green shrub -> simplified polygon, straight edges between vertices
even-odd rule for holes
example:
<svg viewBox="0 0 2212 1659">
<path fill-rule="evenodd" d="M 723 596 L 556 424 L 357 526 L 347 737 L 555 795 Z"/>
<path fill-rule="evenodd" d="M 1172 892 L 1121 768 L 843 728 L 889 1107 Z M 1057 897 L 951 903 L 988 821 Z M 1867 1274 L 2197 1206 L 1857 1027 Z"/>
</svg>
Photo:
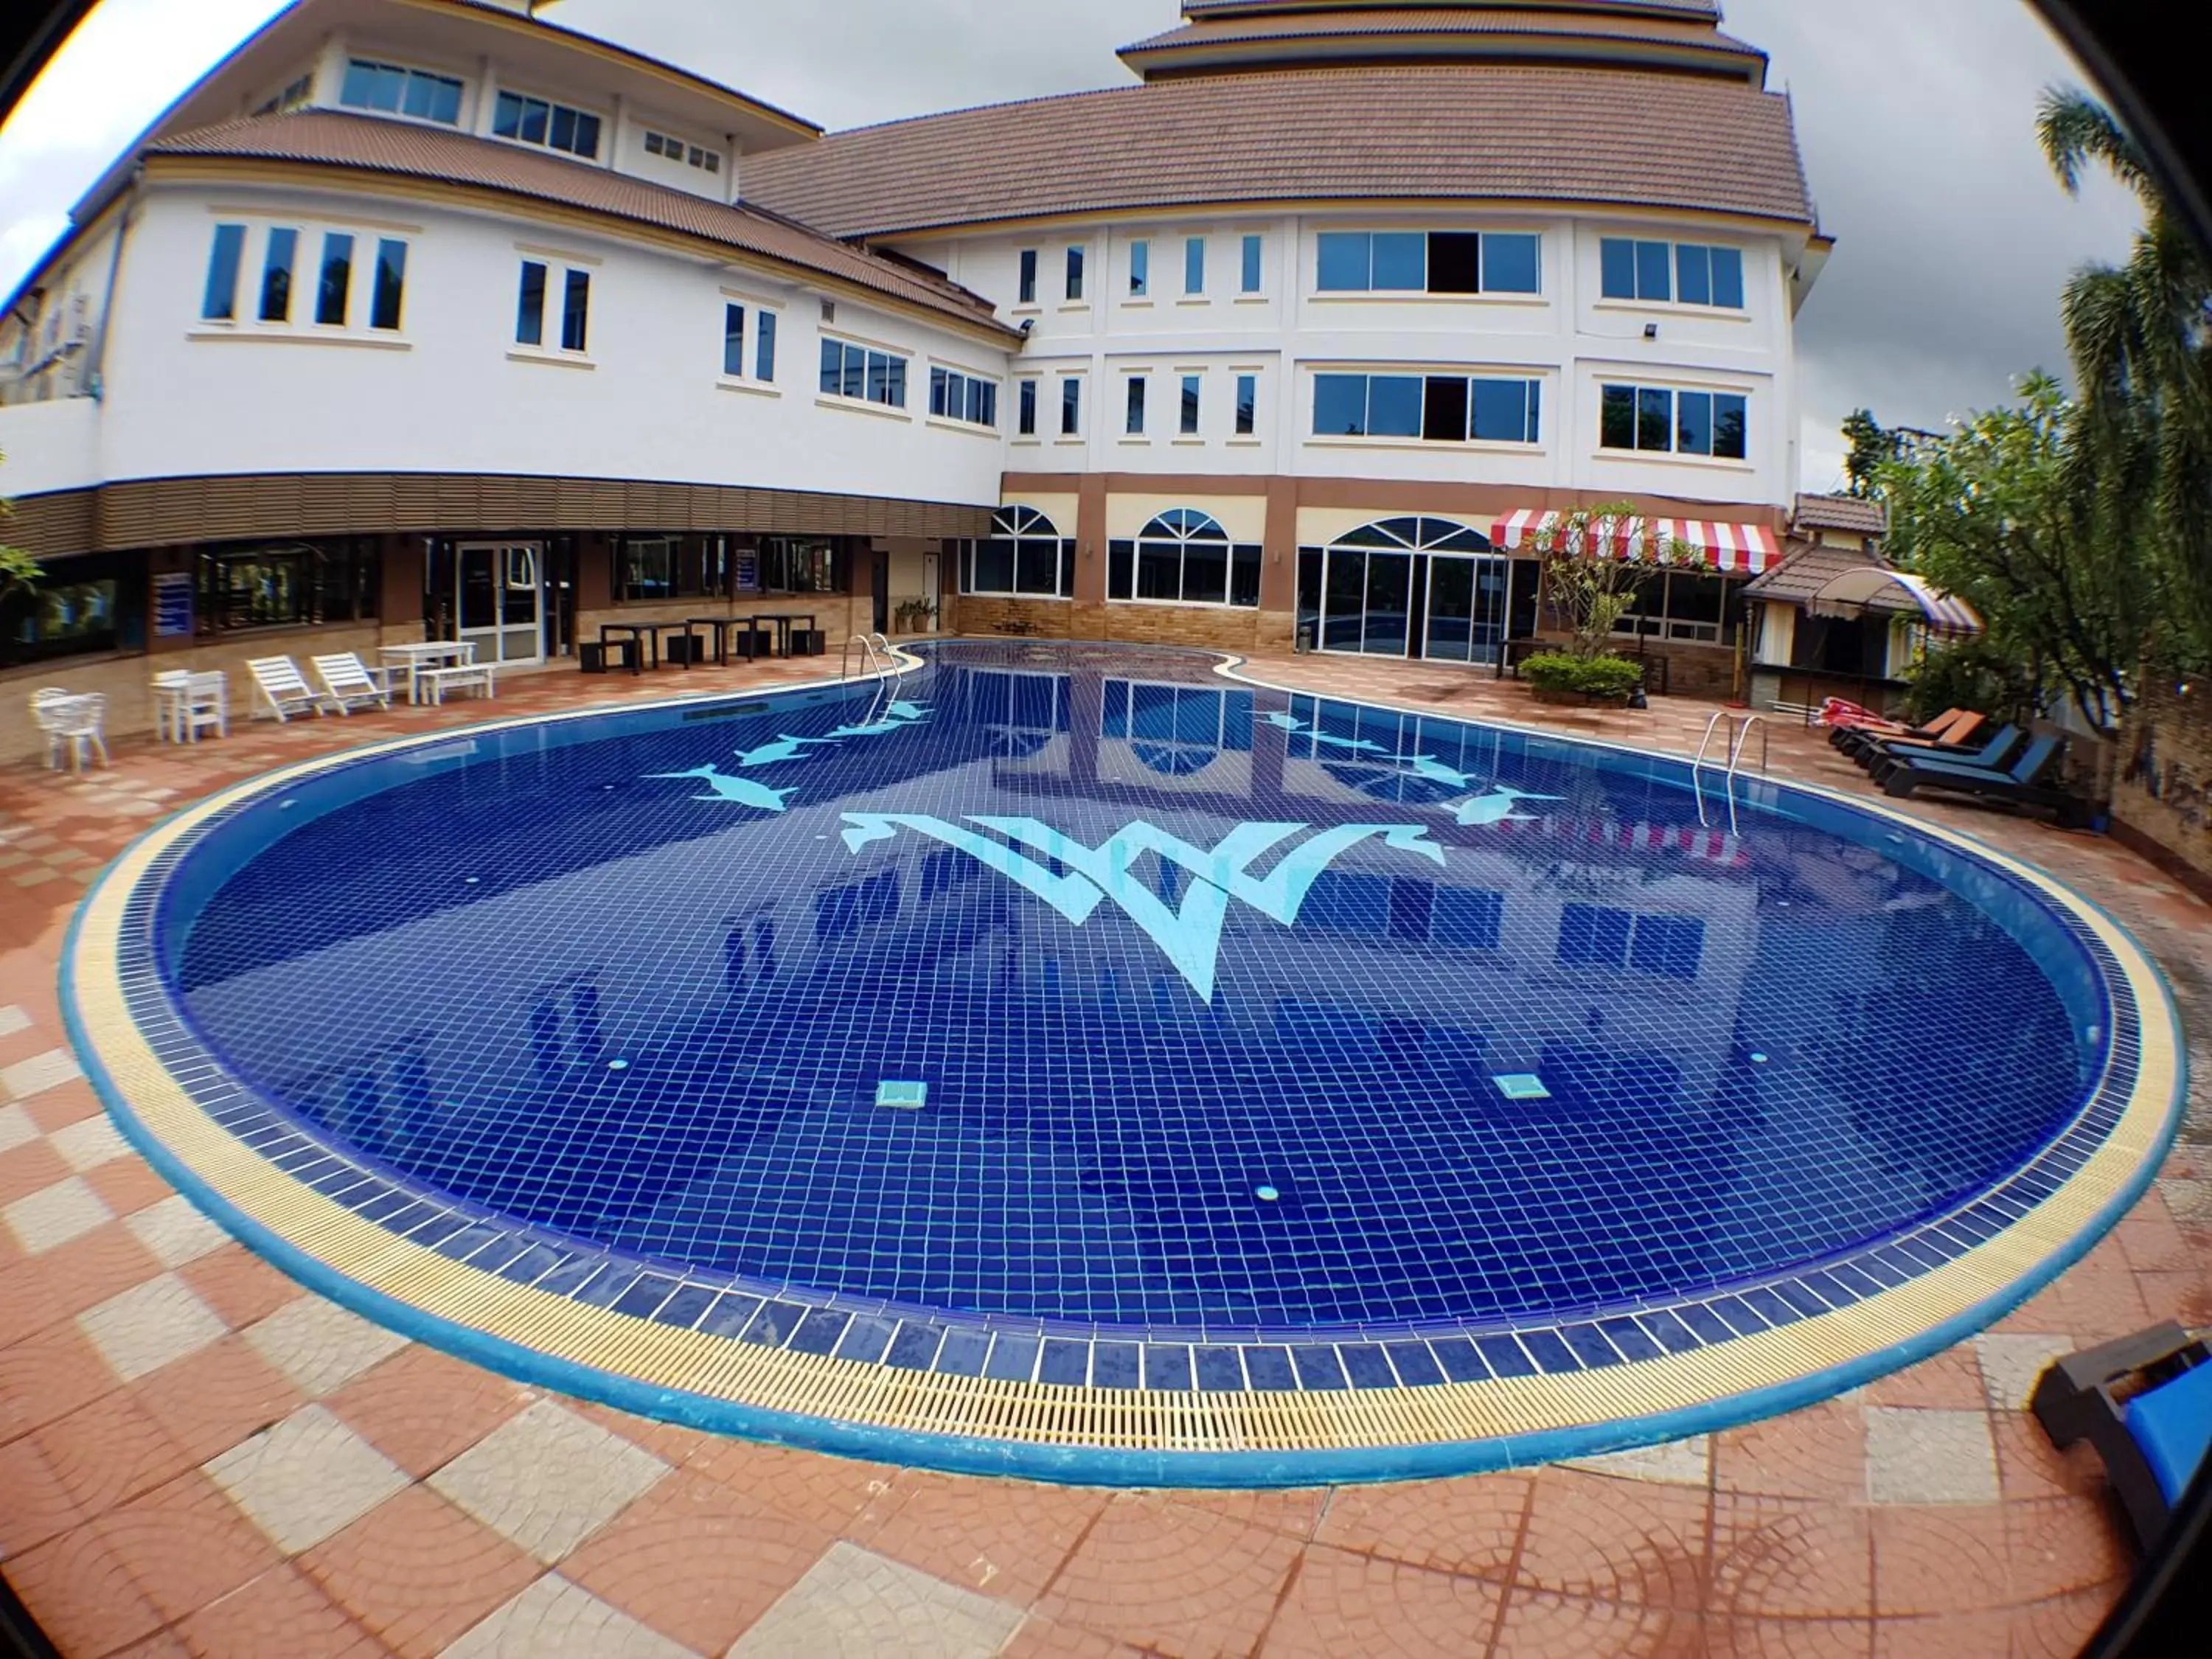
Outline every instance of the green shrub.
<svg viewBox="0 0 2212 1659">
<path fill-rule="evenodd" d="M 1577 693 L 1602 700 L 1626 701 L 1642 686 L 1644 678 L 1643 665 L 1615 656 L 1579 657 L 1564 653 L 1547 653 L 1530 657 L 1522 665 L 1522 676 L 1540 691 Z"/>
<path fill-rule="evenodd" d="M 1910 688 L 1905 698 L 1905 714 L 1915 722 L 1930 720 L 1954 708 L 1969 708 L 1989 716 L 2032 702 L 2032 690 L 2023 672 L 1984 640 L 1972 640 L 1933 649 L 1909 674 Z"/>
</svg>

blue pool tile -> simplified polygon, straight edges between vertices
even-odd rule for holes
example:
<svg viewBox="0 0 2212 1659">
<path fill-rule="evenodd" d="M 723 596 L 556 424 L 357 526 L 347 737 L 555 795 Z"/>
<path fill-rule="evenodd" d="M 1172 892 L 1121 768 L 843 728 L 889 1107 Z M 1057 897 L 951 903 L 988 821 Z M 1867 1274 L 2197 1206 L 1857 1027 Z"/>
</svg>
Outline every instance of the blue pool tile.
<svg viewBox="0 0 2212 1659">
<path fill-rule="evenodd" d="M 1027 1382 L 1034 1376 L 1042 1342 L 1033 1336 L 1001 1332 L 994 1338 L 984 1375 L 994 1380 Z"/>
<path fill-rule="evenodd" d="M 972 1328 L 955 1328 L 948 1330 L 938 1355 L 934 1369 L 941 1373 L 965 1376 L 981 1376 L 992 1340 L 988 1332 Z"/>
<path fill-rule="evenodd" d="M 1246 1387 L 1243 1362 L 1236 1347 L 1216 1346 L 1200 1346 L 1194 1350 L 1197 1386 L 1201 1389 L 1218 1392 L 1240 1392 Z"/>
<path fill-rule="evenodd" d="M 1038 1382 L 1062 1386 L 1085 1386 L 1089 1382 L 1091 1364 L 1090 1344 L 1084 1342 L 1049 1338 L 1044 1342 L 1037 1375 Z"/>
<path fill-rule="evenodd" d="M 1338 1351 L 1345 1372 L 1354 1389 L 1388 1389 L 1398 1386 L 1398 1379 L 1386 1352 L 1380 1346 L 1363 1344 L 1339 1345 Z"/>
<path fill-rule="evenodd" d="M 837 1348 L 836 1358 L 862 1363 L 875 1363 L 883 1359 L 896 1329 L 896 1322 L 889 1319 L 869 1316 L 858 1316 L 853 1319 Z"/>
<path fill-rule="evenodd" d="M 1548 1374 L 1583 1370 L 1583 1362 L 1559 1330 L 1540 1329 L 1517 1333 L 1518 1340 L 1540 1370 Z"/>
<path fill-rule="evenodd" d="M 605 1263 L 574 1295 L 575 1301 L 599 1308 L 611 1308 L 642 1273 L 643 1270 L 634 1265 L 620 1263 Z"/>
<path fill-rule="evenodd" d="M 1241 1354 L 1251 1389 L 1261 1391 L 1294 1391 L 1300 1386 L 1289 1349 L 1271 1346 L 1255 1345 L 1243 1348 Z"/>
<path fill-rule="evenodd" d="M 1429 1346 L 1418 1342 L 1397 1342 L 1386 1345 L 1386 1350 L 1401 1382 L 1408 1387 L 1440 1386 L 1445 1380 L 1444 1374 Z"/>
<path fill-rule="evenodd" d="M 1733 1296 L 1716 1297 L 1705 1305 L 1723 1322 L 1733 1335 L 1749 1335 L 1770 1328 L 1771 1322 L 1753 1309 L 1742 1298 Z"/>
<path fill-rule="evenodd" d="M 890 1346 L 884 1363 L 893 1367 L 920 1371 L 932 1369 L 945 1334 L 944 1328 L 927 1321 L 909 1321 L 902 1322 Z"/>
<path fill-rule="evenodd" d="M 536 1283 L 536 1288 L 554 1295 L 572 1297 L 605 1266 L 605 1257 L 596 1255 L 580 1255 L 556 1264 Z"/>
<path fill-rule="evenodd" d="M 1854 1297 L 1863 1299 L 1880 1293 L 1885 1286 L 1857 1265 L 1845 1263 L 1831 1267 L 1827 1274 Z"/>
<path fill-rule="evenodd" d="M 809 1311 L 787 1345 L 793 1352 L 827 1357 L 836 1350 L 852 1318 L 851 1314 L 830 1309 L 816 1309 Z"/>
<path fill-rule="evenodd" d="M 1668 1352 L 1686 1352 L 1702 1346 L 1700 1338 L 1680 1316 L 1680 1310 L 1659 1310 L 1638 1316 L 1638 1322 L 1662 1350 Z M 1720 1326 L 1722 1336 L 1712 1340 L 1725 1340 L 1725 1326 Z"/>
<path fill-rule="evenodd" d="M 1634 1363 L 1662 1358 L 1664 1349 L 1636 1322 L 1626 1317 L 1598 1321 L 1597 1328 L 1610 1345 L 1624 1358 Z"/>
<path fill-rule="evenodd" d="M 1144 1351 L 1144 1384 L 1147 1389 L 1173 1391 L 1188 1391 L 1192 1387 L 1192 1349 L 1180 1345 L 1147 1345 Z"/>
<path fill-rule="evenodd" d="M 1746 1291 L 1741 1294 L 1741 1301 L 1771 1326 L 1781 1326 L 1800 1322 L 1805 1316 L 1772 1286 L 1759 1286 Z"/>
<path fill-rule="evenodd" d="M 1304 1389 L 1320 1391 L 1345 1390 L 1348 1386 L 1341 1360 L 1334 1346 L 1298 1345 L 1289 1350 L 1297 1370 L 1298 1385 Z"/>
<path fill-rule="evenodd" d="M 1474 1341 L 1464 1338 L 1438 1340 L 1428 1345 L 1444 1376 L 1455 1382 L 1470 1382 L 1488 1380 L 1493 1373 Z"/>
<path fill-rule="evenodd" d="M 811 1310 L 802 1305 L 775 1300 L 765 1303 L 740 1334 L 743 1342 L 781 1348 L 789 1340 Z"/>
<path fill-rule="evenodd" d="M 544 1244 L 532 1244 L 497 1269 L 500 1276 L 513 1282 L 526 1285 L 537 1285 L 570 1258 L 567 1253 L 553 1246 Z"/>
<path fill-rule="evenodd" d="M 675 1290 L 678 1281 L 671 1277 L 649 1273 L 641 1274 L 611 1304 L 612 1310 L 645 1319 L 652 1318 Z"/>
<path fill-rule="evenodd" d="M 1766 1288 L 1801 1317 L 1814 1317 L 1828 1311 L 1828 1304 L 1808 1287 L 1794 1280 L 1778 1282 Z"/>
<path fill-rule="evenodd" d="M 714 1302 L 719 1292 L 711 1287 L 696 1285 L 686 1285 L 678 1289 L 653 1315 L 656 1322 L 683 1329 L 693 1328 Z"/>
<path fill-rule="evenodd" d="M 1141 1386 L 1139 1345 L 1101 1341 L 1092 1345 L 1091 1385 L 1096 1388 L 1134 1389 Z"/>
<path fill-rule="evenodd" d="M 1577 1323 L 1562 1327 L 1559 1334 L 1565 1345 L 1586 1368 L 1596 1369 L 1623 1364 L 1624 1357 L 1595 1323 Z M 1548 1364 L 1547 1370 L 1561 1369 Z"/>
<path fill-rule="evenodd" d="M 507 1230 L 485 1224 L 476 1224 L 458 1228 L 437 1241 L 433 1246 L 439 1253 L 456 1261 L 465 1261 L 494 1241 L 508 1236 Z"/>
<path fill-rule="evenodd" d="M 726 1291 L 694 1328 L 706 1334 L 735 1339 L 756 1317 L 763 1303 L 760 1297 L 736 1291 Z"/>
<path fill-rule="evenodd" d="M 1537 1375 L 1540 1368 L 1528 1349 L 1512 1334 L 1498 1334 L 1475 1338 L 1474 1345 L 1492 1374 L 1502 1380 Z"/>
</svg>

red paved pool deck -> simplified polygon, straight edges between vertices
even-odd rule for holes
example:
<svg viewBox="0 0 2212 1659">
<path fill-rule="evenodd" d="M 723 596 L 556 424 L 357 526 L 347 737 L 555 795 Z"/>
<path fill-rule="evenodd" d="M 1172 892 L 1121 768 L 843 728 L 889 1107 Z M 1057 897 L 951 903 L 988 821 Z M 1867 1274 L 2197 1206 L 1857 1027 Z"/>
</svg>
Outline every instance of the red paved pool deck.
<svg viewBox="0 0 2212 1659">
<path fill-rule="evenodd" d="M 2133 1547 L 2094 1456 L 2052 1453 L 2021 1404 L 2046 1356 L 2166 1318 L 2212 1325 L 2212 1118 L 2200 1084 L 2182 1143 L 2136 1212 L 2070 1273 L 1978 1340 L 1845 1398 L 1735 1431 L 1579 1465 L 1413 1485 L 1246 1494 L 1073 1490 L 938 1475 L 714 1437 L 526 1389 L 367 1325 L 308 1294 L 205 1224 L 113 1132 L 70 1057 L 55 997 L 56 961 L 72 908 L 104 864 L 159 815 L 269 767 L 387 735 L 594 702 L 768 684 L 800 674 L 749 667 L 601 679 L 555 672 L 507 683 L 497 704 L 254 726 L 189 750 L 118 740 L 112 767 L 81 779 L 0 768 L 0 1567 L 65 1655 L 319 1659 L 323 1656 L 677 1659 L 685 1655 L 1366 1656 L 2017 1656 L 2073 1655 L 2124 1589 Z M 2212 1031 L 2212 909 L 2109 842 L 1965 808 L 1919 807 L 2042 866 L 2118 914 L 2168 971 L 2195 1042 Z M 1694 750 L 1712 705 L 1663 698 L 1648 713 L 1540 708 L 1520 686 L 1463 671 L 1306 657 L 1255 663 L 1267 678 L 1407 707 L 1566 728 L 1655 749 Z M 1780 727 L 1774 771 L 1865 790 L 1818 735 Z"/>
</svg>

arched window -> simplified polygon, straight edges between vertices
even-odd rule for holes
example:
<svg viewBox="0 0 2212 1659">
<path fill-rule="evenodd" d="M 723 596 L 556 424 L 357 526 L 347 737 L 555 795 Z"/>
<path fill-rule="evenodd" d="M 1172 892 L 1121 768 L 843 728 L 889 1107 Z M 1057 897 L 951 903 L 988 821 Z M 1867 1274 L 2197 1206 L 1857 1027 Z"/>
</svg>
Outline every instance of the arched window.
<svg viewBox="0 0 2212 1659">
<path fill-rule="evenodd" d="M 988 540 L 962 542 L 959 555 L 962 592 L 981 596 L 1073 597 L 1073 548 L 1048 516 L 1029 507 L 1015 505 L 1000 508 L 994 516 L 994 534 Z"/>
<path fill-rule="evenodd" d="M 1431 517 L 1400 517 L 1372 523 L 1338 538 L 1332 544 L 1340 547 L 1429 552 L 1491 553 L 1493 546 L 1486 535 L 1453 520 Z"/>
<path fill-rule="evenodd" d="M 1255 607 L 1259 605 L 1261 550 L 1257 544 L 1232 544 L 1222 526 L 1212 517 L 1194 509 L 1176 508 L 1154 518 L 1133 540 L 1110 543 L 1109 599 Z"/>
</svg>

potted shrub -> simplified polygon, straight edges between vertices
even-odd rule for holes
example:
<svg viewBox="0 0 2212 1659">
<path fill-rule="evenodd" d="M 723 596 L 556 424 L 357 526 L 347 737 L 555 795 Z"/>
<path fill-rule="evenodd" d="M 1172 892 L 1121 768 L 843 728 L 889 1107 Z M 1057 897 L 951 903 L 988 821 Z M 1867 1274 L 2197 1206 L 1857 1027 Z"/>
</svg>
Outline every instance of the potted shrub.
<svg viewBox="0 0 2212 1659">
<path fill-rule="evenodd" d="M 1532 656 L 1522 662 L 1521 672 L 1539 702 L 1627 704 L 1643 686 L 1644 669 L 1640 663 L 1610 654 L 1581 657 L 1563 651 Z"/>
<path fill-rule="evenodd" d="M 1556 650 L 1528 659 L 1520 670 L 1539 701 L 1630 703 L 1638 698 L 1643 684 L 1643 665 L 1612 653 L 1615 627 L 1632 609 L 1644 580 L 1674 566 L 1703 563 L 1698 549 L 1661 534 L 1626 501 L 1582 508 L 1563 514 L 1537 535 L 1544 602 L 1569 636 Z"/>
</svg>

